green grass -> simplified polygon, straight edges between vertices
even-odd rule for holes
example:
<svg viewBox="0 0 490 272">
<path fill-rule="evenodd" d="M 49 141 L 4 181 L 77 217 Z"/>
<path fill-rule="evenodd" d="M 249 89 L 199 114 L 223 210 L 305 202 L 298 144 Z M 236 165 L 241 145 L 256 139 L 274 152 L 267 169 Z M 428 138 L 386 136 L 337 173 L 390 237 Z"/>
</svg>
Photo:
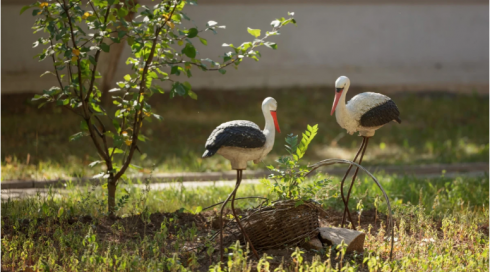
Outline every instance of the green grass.
<svg viewBox="0 0 490 272">
<path fill-rule="evenodd" d="M 136 154 L 134 163 L 159 172 L 196 171 L 200 172 L 230 170 L 229 162 L 219 155 L 205 160 L 201 159 L 207 137 L 216 126 L 226 121 L 240 119 L 250 120 L 262 127 L 264 122 L 260 106 L 265 96 L 273 96 L 278 102 L 278 118 L 283 134 L 276 135 L 275 147 L 264 162 L 258 165 L 250 165 L 250 169 L 262 169 L 285 152 L 282 148 L 286 134 L 302 132 L 307 124 L 319 124 L 319 131 L 305 159 L 312 162 L 327 158 L 337 158 L 352 159 L 360 143 L 360 137 L 345 134 L 330 114 L 334 90 L 314 88 L 306 90 L 294 88 L 276 90 L 258 90 L 226 92 L 200 91 L 198 101 L 187 99 L 170 99 L 165 96 L 155 96 L 152 101 L 153 109 L 165 118 L 163 122 L 144 123 L 143 133 L 151 139 L 138 145 L 144 154 Z M 379 130 L 370 142 L 363 164 L 370 165 L 444 163 L 488 161 L 489 115 L 488 98 L 476 95 L 466 95 L 418 93 L 398 93 L 391 96 L 400 108 L 402 125 L 392 123 Z M 67 141 L 69 136 L 79 131 L 80 120 L 78 116 L 50 105 L 39 110 L 28 102 L 30 95 L 18 96 L 2 96 L 2 148 L 1 152 L 2 170 L 2 180 L 25 179 L 49 179 L 90 176 L 99 172 L 100 168 L 90 169 L 87 164 L 98 159 L 95 149 L 88 138 L 72 142 Z"/>
<path fill-rule="evenodd" d="M 223 200 L 231 192 L 231 187 L 204 187 L 187 190 L 177 183 L 175 188 L 159 191 L 150 190 L 144 185 L 127 184 L 118 188 L 118 220 L 110 220 L 105 213 L 107 200 L 104 189 L 99 187 L 75 187 L 68 183 L 68 192 L 57 196 L 55 188 L 46 195 L 39 195 L 29 199 L 2 201 L 2 271 L 163 271 L 204 271 L 209 268 L 218 271 L 216 244 L 208 236 L 216 231 L 206 227 L 215 212 L 219 207 L 194 215 L 194 211 Z M 385 217 L 379 216 L 378 223 L 360 226 L 360 230 L 366 232 L 365 252 L 360 254 L 343 254 L 341 250 L 302 251 L 290 258 L 295 248 L 288 249 L 279 256 L 273 252 L 264 252 L 270 256 L 252 262 L 243 248 L 233 246 L 228 250 L 234 252 L 225 264 L 225 271 L 246 271 L 260 267 L 265 271 L 281 268 L 288 271 L 339 271 L 341 264 L 345 271 L 476 271 L 487 270 L 489 263 L 488 250 L 489 246 L 488 231 L 489 180 L 487 175 L 480 177 L 442 177 L 421 179 L 413 177 L 378 174 L 378 178 L 391 198 L 396 220 L 394 260 L 389 260 L 389 242 L 385 223 L 379 224 Z M 370 182 L 362 177 L 355 186 L 351 210 L 357 215 L 372 211 L 379 192 Z M 337 193 L 339 180 L 335 177 L 316 198 L 331 214 L 340 209 L 341 203 Z M 254 196 L 271 197 L 265 184 L 243 184 L 240 189 L 237 197 Z M 237 205 L 242 209 L 258 205 L 258 200 L 239 200 Z M 385 202 L 377 205 L 379 215 L 386 211 Z M 92 216 L 88 222 L 81 220 L 88 215 Z"/>
</svg>

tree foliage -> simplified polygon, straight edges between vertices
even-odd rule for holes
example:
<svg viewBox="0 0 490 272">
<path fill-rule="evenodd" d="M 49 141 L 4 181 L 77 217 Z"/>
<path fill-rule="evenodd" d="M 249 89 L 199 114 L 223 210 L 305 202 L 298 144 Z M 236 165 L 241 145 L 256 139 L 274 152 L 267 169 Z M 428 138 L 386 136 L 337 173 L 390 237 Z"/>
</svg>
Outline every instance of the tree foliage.
<svg viewBox="0 0 490 272">
<path fill-rule="evenodd" d="M 34 33 L 41 32 L 46 34 L 33 43 L 33 47 L 44 46 L 42 50 L 36 57 L 41 61 L 48 59 L 53 62 L 53 69 L 44 73 L 54 75 L 59 83 L 33 98 L 40 101 L 40 107 L 48 102 L 53 102 L 74 112 L 82 117 L 81 131 L 70 137 L 70 141 L 86 136 L 90 137 L 106 169 L 97 176 L 108 180 L 109 196 L 109 212 L 113 210 L 116 184 L 125 173 L 128 167 L 140 168 L 130 163 L 137 148 L 137 142 L 147 140 L 141 132 L 144 120 L 163 119 L 154 113 L 148 100 L 151 95 L 168 93 L 172 97 L 181 96 L 197 99 L 197 95 L 188 81 L 177 79 L 181 76 L 192 77 L 193 68 L 205 71 L 218 71 L 224 75 L 228 66 L 237 67 L 244 59 L 249 58 L 258 61 L 261 56 L 257 48 L 263 45 L 273 49 L 277 48 L 276 44 L 267 40 L 270 36 L 279 35 L 279 29 L 290 23 L 296 23 L 293 17 L 294 13 L 289 13 L 289 18 L 276 19 L 271 23 L 272 29 L 261 36 L 261 30 L 248 30 L 254 39 L 239 46 L 227 43 L 222 46 L 232 48 L 218 61 L 200 57 L 194 45 L 197 41 L 207 46 L 207 42 L 200 34 L 206 31 L 216 32 L 226 27 L 210 20 L 205 26 L 188 28 L 183 26 L 182 22 L 191 20 L 184 12 L 185 5 L 196 5 L 194 0 L 172 0 L 160 1 L 152 6 L 138 5 L 131 0 L 90 0 L 86 4 L 78 0 L 58 0 L 47 2 L 38 2 L 22 8 L 21 14 L 31 7 L 36 20 L 33 27 Z M 133 73 L 125 75 L 111 91 L 113 104 L 117 106 L 114 116 L 101 106 L 101 92 L 95 83 L 96 79 L 101 77 L 98 67 L 100 55 L 110 52 L 112 44 L 126 42 L 131 48 L 132 54 L 125 63 L 131 67 Z M 137 14 L 134 19 L 128 21 L 124 18 L 130 11 Z"/>
</svg>

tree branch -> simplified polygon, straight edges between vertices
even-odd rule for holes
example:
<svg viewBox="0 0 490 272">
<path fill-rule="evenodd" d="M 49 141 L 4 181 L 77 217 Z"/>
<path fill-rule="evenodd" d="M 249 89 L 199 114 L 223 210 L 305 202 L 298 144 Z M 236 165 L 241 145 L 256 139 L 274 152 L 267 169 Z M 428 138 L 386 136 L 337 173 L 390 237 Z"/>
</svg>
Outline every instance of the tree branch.
<svg viewBox="0 0 490 272">
<path fill-rule="evenodd" d="M 64 88 L 60 77 L 57 69 L 55 57 L 55 54 L 51 54 L 53 62 L 53 65 L 55 70 L 56 76 L 60 86 L 61 90 L 64 91 Z M 51 38 L 50 40 L 51 46 L 54 47 L 52 40 Z"/>
<path fill-rule="evenodd" d="M 133 127 L 133 131 L 131 147 L 128 155 L 123 165 L 120 170 L 116 175 L 114 179 L 118 180 L 126 170 L 129 165 L 133 155 L 136 148 L 137 138 L 139 134 L 140 124 L 143 120 L 143 114 L 142 101 L 141 97 L 145 90 L 146 75 L 147 75 L 149 67 L 153 59 L 155 51 L 157 40 L 161 30 L 165 27 L 167 23 L 171 18 L 177 6 L 180 1 L 177 3 L 175 3 L 173 8 L 166 21 L 165 21 L 161 27 L 156 29 L 155 35 L 148 59 L 145 64 L 142 74 L 142 79 L 140 85 L 140 89 L 137 101 L 140 107 L 139 112 L 136 108 L 135 113 L 135 118 Z"/>
<path fill-rule="evenodd" d="M 97 12 L 97 11 L 93 5 L 92 1 L 90 0 L 89 3 L 93 10 L 100 23 L 102 23 L 100 20 L 100 18 Z"/>
<path fill-rule="evenodd" d="M 111 161 L 108 154 L 104 152 L 99 143 L 96 137 L 93 127 L 92 128 L 91 114 L 88 109 L 88 106 L 83 98 L 83 84 L 82 80 L 81 67 L 80 58 L 77 58 L 79 86 L 79 91 L 80 91 L 79 95 L 81 100 L 84 114 L 84 118 L 88 126 L 89 131 L 93 142 L 98 152 L 101 156 L 106 162 L 107 166 L 111 165 Z M 64 6 L 64 10 L 67 16 L 70 29 L 71 38 L 72 40 L 73 46 L 77 51 L 78 49 L 75 38 L 73 27 L 69 13 L 69 10 L 66 4 L 66 0 L 63 0 Z"/>
</svg>

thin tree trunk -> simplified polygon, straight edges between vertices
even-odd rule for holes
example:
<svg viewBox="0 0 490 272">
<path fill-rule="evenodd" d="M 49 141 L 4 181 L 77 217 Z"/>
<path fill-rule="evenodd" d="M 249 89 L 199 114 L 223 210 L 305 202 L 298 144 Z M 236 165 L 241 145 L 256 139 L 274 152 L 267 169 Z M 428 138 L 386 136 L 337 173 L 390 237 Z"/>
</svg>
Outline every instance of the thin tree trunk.
<svg viewBox="0 0 490 272">
<path fill-rule="evenodd" d="M 115 207 L 116 206 L 115 202 L 116 186 L 117 188 L 116 181 L 112 176 L 111 174 L 111 176 L 108 180 L 108 208 L 109 216 L 114 217 Z"/>
</svg>

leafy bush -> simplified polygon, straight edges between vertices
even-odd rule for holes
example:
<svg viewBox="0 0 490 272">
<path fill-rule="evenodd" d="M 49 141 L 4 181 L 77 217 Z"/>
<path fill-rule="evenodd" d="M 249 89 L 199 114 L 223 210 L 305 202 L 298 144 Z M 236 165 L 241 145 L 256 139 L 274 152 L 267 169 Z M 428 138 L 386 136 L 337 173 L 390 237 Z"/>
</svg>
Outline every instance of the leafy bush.
<svg viewBox="0 0 490 272">
<path fill-rule="evenodd" d="M 278 48 L 275 43 L 266 41 L 270 36 L 279 35 L 278 30 L 289 23 L 296 23 L 293 17 L 294 13 L 289 13 L 289 19 L 282 18 L 272 21 L 272 30 L 262 35 L 260 29 L 247 29 L 255 40 L 243 43 L 237 47 L 231 44 L 222 44 L 233 49 L 222 56 L 222 61 L 215 61 L 208 58 L 199 58 L 193 43 L 198 40 L 206 46 L 207 41 L 198 35 L 205 30 L 215 32 L 224 27 L 211 20 L 202 28 L 187 28 L 181 25 L 183 20 L 191 20 L 183 11 L 186 4 L 195 5 L 195 1 L 179 0 L 160 1 L 152 7 L 138 4 L 131 0 L 91 0 L 85 7 L 80 0 L 58 0 L 54 3 L 38 2 L 22 8 L 21 13 L 33 7 L 32 15 L 37 17 L 33 28 L 35 33 L 42 32 L 46 34 L 34 42 L 33 46 L 46 45 L 41 53 L 36 56 L 41 61 L 49 58 L 53 63 L 53 70 L 44 73 L 53 75 L 57 78 L 58 86 L 54 86 L 32 99 L 42 101 L 41 106 L 48 102 L 53 102 L 74 112 L 82 118 L 81 131 L 70 137 L 70 141 L 86 136 L 90 137 L 101 160 L 90 163 L 92 167 L 100 163 L 105 164 L 106 169 L 95 177 L 107 179 L 108 197 L 108 210 L 111 215 L 116 205 L 115 194 L 118 181 L 123 178 L 128 167 L 142 171 L 141 167 L 130 164 L 134 154 L 138 148 L 137 143 L 147 139 L 141 132 L 143 121 L 162 120 L 160 116 L 154 113 L 147 99 L 155 94 L 164 94 L 164 90 L 157 82 L 163 82 L 172 85 L 167 91 L 171 97 L 179 96 L 197 99 L 190 83 L 186 81 L 181 82 L 175 78 L 181 75 L 192 77 L 192 68 L 206 71 L 218 71 L 225 75 L 225 68 L 232 65 L 236 68 L 246 57 L 258 61 L 261 55 L 257 49 L 261 45 L 274 49 Z M 101 105 L 102 94 L 94 81 L 102 76 L 98 69 L 100 55 L 110 52 L 112 45 L 125 42 L 131 47 L 132 56 L 125 63 L 131 67 L 133 73 L 125 75 L 123 80 L 117 83 L 118 87 L 111 89 L 113 103 L 119 108 L 112 117 Z M 127 19 L 130 13 L 139 14 L 135 19 Z"/>
<path fill-rule="evenodd" d="M 317 134 L 318 130 L 318 125 L 311 126 L 307 124 L 307 130 L 302 134 L 302 138 L 300 142 L 298 142 L 298 135 L 289 134 L 286 138 L 286 149 L 289 155 L 280 157 L 277 161 L 279 165 L 277 168 L 271 165 L 266 168 L 271 169 L 274 173 L 269 176 L 269 179 L 264 181 L 266 185 L 270 188 L 271 193 L 276 195 L 278 199 L 307 199 L 315 196 L 318 191 L 323 188 L 325 184 L 330 181 L 326 179 L 320 180 L 316 180 L 304 186 L 300 185 L 305 181 L 305 176 L 309 171 L 308 165 L 302 165 L 300 162 L 307 150 L 309 145 Z"/>
</svg>

